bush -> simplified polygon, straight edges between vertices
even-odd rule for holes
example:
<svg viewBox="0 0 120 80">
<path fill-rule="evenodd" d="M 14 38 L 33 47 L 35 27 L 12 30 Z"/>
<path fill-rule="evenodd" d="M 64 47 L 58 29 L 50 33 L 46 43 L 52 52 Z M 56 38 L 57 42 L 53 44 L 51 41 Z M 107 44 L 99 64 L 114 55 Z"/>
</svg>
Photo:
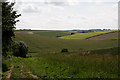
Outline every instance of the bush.
<svg viewBox="0 0 120 80">
<path fill-rule="evenodd" d="M 62 37 L 60 36 L 55 36 L 58 37 Z"/>
<path fill-rule="evenodd" d="M 62 52 L 63 53 L 68 52 L 68 49 L 62 49 L 61 53 Z"/>
<path fill-rule="evenodd" d="M 76 33 L 71 33 L 71 35 L 74 35 Z"/>
<path fill-rule="evenodd" d="M 22 41 L 18 41 L 20 42 L 15 42 L 14 49 L 13 47 L 14 51 L 13 49 L 13 55 L 18 57 L 22 57 L 25 58 L 27 53 L 28 53 L 28 46 Z"/>
</svg>

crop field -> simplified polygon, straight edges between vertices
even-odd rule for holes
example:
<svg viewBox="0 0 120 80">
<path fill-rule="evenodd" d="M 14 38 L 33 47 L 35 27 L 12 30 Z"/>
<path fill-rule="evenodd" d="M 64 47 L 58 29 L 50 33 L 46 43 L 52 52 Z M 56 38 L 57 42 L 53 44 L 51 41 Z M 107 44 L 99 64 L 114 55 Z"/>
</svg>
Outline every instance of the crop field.
<svg viewBox="0 0 120 80">
<path fill-rule="evenodd" d="M 61 37 L 59 38 L 66 39 L 84 39 L 94 36 L 103 34 L 107 33 L 116 32 L 114 31 L 103 31 L 101 32 L 97 32 L 85 33 L 78 33 L 74 35 L 70 35 Z"/>
<path fill-rule="evenodd" d="M 5 79 L 9 76 L 7 75 L 11 75 L 10 79 L 20 79 L 22 78 L 36 80 L 41 79 L 46 80 L 55 79 L 53 80 L 64 79 L 72 79 L 70 80 L 86 78 L 86 80 L 89 78 L 104 78 L 104 80 L 111 78 L 115 79 L 119 77 L 118 74 L 119 67 L 118 66 L 119 60 L 118 62 L 119 55 L 118 50 L 120 50 L 118 46 L 118 41 L 117 39 L 113 40 L 112 39 L 106 40 L 95 40 L 77 39 L 62 39 L 55 36 L 63 36 L 68 35 L 71 33 L 69 32 L 51 32 L 31 31 L 29 32 L 23 32 L 17 33 L 16 31 L 16 38 L 13 40 L 18 41 L 23 41 L 28 45 L 29 49 L 29 53 L 27 54 L 27 58 L 23 58 L 10 56 L 10 58 L 9 59 L 5 59 L 3 60 L 4 64 L 3 64 L 6 68 L 6 69 L 3 74 L 3 79 Z M 64 49 L 68 49 L 68 52 L 62 53 L 61 50 Z M 88 37 L 89 34 L 90 35 L 94 35 L 91 33 L 85 33 L 88 34 L 87 36 L 84 35 L 83 38 Z M 94 34 L 99 34 L 98 33 L 94 33 Z"/>
</svg>

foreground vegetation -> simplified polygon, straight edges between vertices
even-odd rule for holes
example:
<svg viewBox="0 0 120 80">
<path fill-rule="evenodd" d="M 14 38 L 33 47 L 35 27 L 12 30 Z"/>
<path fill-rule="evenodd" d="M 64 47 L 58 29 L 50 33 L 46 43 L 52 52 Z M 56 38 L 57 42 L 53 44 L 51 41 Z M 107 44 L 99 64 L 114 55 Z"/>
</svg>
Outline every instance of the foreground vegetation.
<svg viewBox="0 0 120 80">
<path fill-rule="evenodd" d="M 27 72 L 32 72 L 32 74 L 36 75 L 40 78 L 44 79 L 63 78 L 118 78 L 118 55 L 114 55 L 107 53 L 109 54 L 91 54 L 93 53 L 86 54 L 88 53 L 84 54 L 85 53 L 81 51 L 81 53 L 67 53 L 49 54 L 43 54 L 39 53 L 35 55 L 31 55 L 34 57 L 24 58 L 17 57 L 13 57 L 3 62 L 7 64 L 7 66 L 11 66 L 14 65 L 14 68 L 11 74 L 11 79 L 14 78 L 34 78 Z M 4 75 L 6 74 L 8 73 L 4 73 Z M 8 62 L 11 61 L 11 63 Z M 5 76 L 4 77 L 5 79 Z"/>
</svg>

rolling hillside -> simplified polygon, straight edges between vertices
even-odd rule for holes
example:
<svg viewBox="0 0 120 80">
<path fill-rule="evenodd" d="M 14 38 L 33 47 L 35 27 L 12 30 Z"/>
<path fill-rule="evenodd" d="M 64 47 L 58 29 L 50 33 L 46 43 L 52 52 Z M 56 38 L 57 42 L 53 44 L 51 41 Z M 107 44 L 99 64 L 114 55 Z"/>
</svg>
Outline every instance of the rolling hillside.
<svg viewBox="0 0 120 80">
<path fill-rule="evenodd" d="M 34 31 L 33 34 L 30 34 L 30 31 L 29 33 L 27 32 L 21 32 L 22 34 L 16 32 L 16 36 L 15 40 L 18 41 L 23 41 L 29 46 L 29 50 L 31 50 L 28 52 L 35 53 L 40 52 L 45 53 L 50 52 L 48 53 L 53 52 L 60 52 L 61 50 L 61 49 L 65 48 L 70 49 L 68 50 L 72 52 L 75 51 L 79 51 L 81 49 L 87 50 L 94 49 L 107 48 L 112 47 L 116 47 L 118 43 L 116 39 L 115 41 L 107 40 L 102 41 L 100 40 L 84 40 L 80 39 L 82 40 L 78 39 L 62 39 L 55 37 L 45 36 L 38 34 L 34 34 Z"/>
<path fill-rule="evenodd" d="M 14 41 L 23 41 L 28 45 L 29 49 L 29 51 L 27 55 L 27 58 L 16 57 L 14 56 L 9 56 L 9 58 L 2 61 L 4 62 L 3 66 L 5 66 L 5 70 L 3 73 L 3 80 L 8 80 L 6 79 L 15 80 L 21 79 L 39 80 L 52 80 L 65 79 L 69 80 L 76 79 L 80 79 L 95 78 L 93 79 L 102 78 L 106 79 L 109 78 L 118 78 L 118 68 L 119 70 L 118 63 L 119 58 L 118 55 L 118 40 L 97 40 L 77 39 L 61 39 L 57 37 L 56 36 L 55 38 L 56 34 L 52 34 L 55 32 L 50 32 L 46 33 L 39 31 L 18 31 L 14 33 L 16 33 L 16 37 Z M 64 53 L 60 51 L 64 48 L 69 49 L 67 50 L 69 51 Z M 58 32 L 57 32 L 56 31 L 57 35 L 62 34 Z"/>
</svg>

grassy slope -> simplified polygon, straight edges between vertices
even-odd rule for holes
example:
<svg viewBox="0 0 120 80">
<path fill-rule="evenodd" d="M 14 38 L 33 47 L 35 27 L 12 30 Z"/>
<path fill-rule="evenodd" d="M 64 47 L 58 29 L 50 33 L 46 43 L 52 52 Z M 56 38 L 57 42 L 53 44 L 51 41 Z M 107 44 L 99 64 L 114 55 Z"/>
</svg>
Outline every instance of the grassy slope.
<svg viewBox="0 0 120 80">
<path fill-rule="evenodd" d="M 36 55 L 36 57 L 28 58 L 20 58 L 12 57 L 10 60 L 6 61 L 6 65 L 8 63 L 9 65 L 7 66 L 11 66 L 14 65 L 15 66 L 12 72 L 11 78 L 21 78 L 23 75 L 21 73 L 24 73 L 24 76 L 28 78 L 31 78 L 29 74 L 25 73 L 26 72 L 32 72 L 32 74 L 36 75 L 42 78 L 42 79 L 46 78 L 50 79 L 50 78 L 54 79 L 52 78 L 118 78 L 118 56 L 114 55 L 107 54 L 101 55 L 97 54 L 89 55 L 83 55 L 75 53 L 75 54 L 43 54 L 39 53 L 41 54 Z M 24 67 L 21 72 L 21 66 L 23 66 Z M 9 61 L 11 61 L 11 64 L 9 64 Z M 5 79 L 5 76 L 4 77 Z"/>
<path fill-rule="evenodd" d="M 5 62 L 8 66 L 14 65 L 15 67 L 13 70 L 11 77 L 13 78 L 17 78 L 17 79 L 22 77 L 22 75 L 21 73 L 24 73 L 24 75 L 26 78 L 30 78 L 32 77 L 28 74 L 23 72 L 29 72 L 29 71 L 43 79 L 48 78 L 48 79 L 52 78 L 117 78 L 118 76 L 118 56 L 116 55 L 106 54 L 98 55 L 102 53 L 96 54 L 96 53 L 100 51 L 101 52 L 106 51 L 107 49 L 93 51 L 94 54 L 84 54 L 84 52 L 82 52 L 82 50 L 78 52 L 66 53 L 67 54 L 59 53 L 49 53 L 50 51 L 55 52 L 61 52 L 59 51 L 63 48 L 68 48 L 71 50 L 78 50 L 81 48 L 86 49 L 84 50 L 91 49 L 107 48 L 112 47 L 117 47 L 117 40 L 70 40 L 60 39 L 52 37 L 51 38 L 46 36 L 41 36 L 37 34 L 18 34 L 17 33 L 15 41 L 16 40 L 20 41 L 21 40 L 25 42 L 26 42 L 29 47 L 31 52 L 36 52 L 37 54 L 35 55 L 31 53 L 32 57 L 30 58 L 19 58 L 13 57 L 6 61 Z M 25 66 L 24 67 L 21 72 L 21 66 Z M 111 49 L 107 51 L 110 51 L 111 53 Z M 11 63 L 8 62 L 11 61 Z"/>
<path fill-rule="evenodd" d="M 61 36 L 69 35 L 71 33 L 67 32 L 57 31 L 36 31 L 38 32 L 34 31 L 35 34 L 38 34 L 42 36 L 52 37 Z"/>
<path fill-rule="evenodd" d="M 119 51 L 120 53 L 120 47 L 113 47 L 115 48 L 102 49 L 95 50 L 91 50 L 92 55 L 94 53 L 101 54 L 105 54 L 109 53 L 115 55 L 120 55 Z"/>
<path fill-rule="evenodd" d="M 59 52 L 62 50 L 60 49 L 67 48 L 72 51 L 77 51 L 82 48 L 83 49 L 87 50 L 90 49 L 96 49 L 103 48 L 116 47 L 118 43 L 118 41 L 116 40 L 73 40 L 61 39 L 52 37 L 50 38 L 51 37 L 42 36 L 35 34 L 18 34 L 17 33 L 16 38 L 15 40 L 19 41 L 23 41 L 29 46 L 30 52 L 44 52 L 42 53 L 48 52 L 46 53 L 51 52 Z"/>
<path fill-rule="evenodd" d="M 114 37 L 110 39 L 115 39 L 120 40 L 120 37 Z"/>
<path fill-rule="evenodd" d="M 101 32 L 97 32 L 85 33 L 78 33 L 74 35 L 72 35 L 60 37 L 62 39 L 83 39 L 94 36 L 107 33 L 111 32 L 115 32 L 113 31 L 105 31 Z"/>
</svg>

